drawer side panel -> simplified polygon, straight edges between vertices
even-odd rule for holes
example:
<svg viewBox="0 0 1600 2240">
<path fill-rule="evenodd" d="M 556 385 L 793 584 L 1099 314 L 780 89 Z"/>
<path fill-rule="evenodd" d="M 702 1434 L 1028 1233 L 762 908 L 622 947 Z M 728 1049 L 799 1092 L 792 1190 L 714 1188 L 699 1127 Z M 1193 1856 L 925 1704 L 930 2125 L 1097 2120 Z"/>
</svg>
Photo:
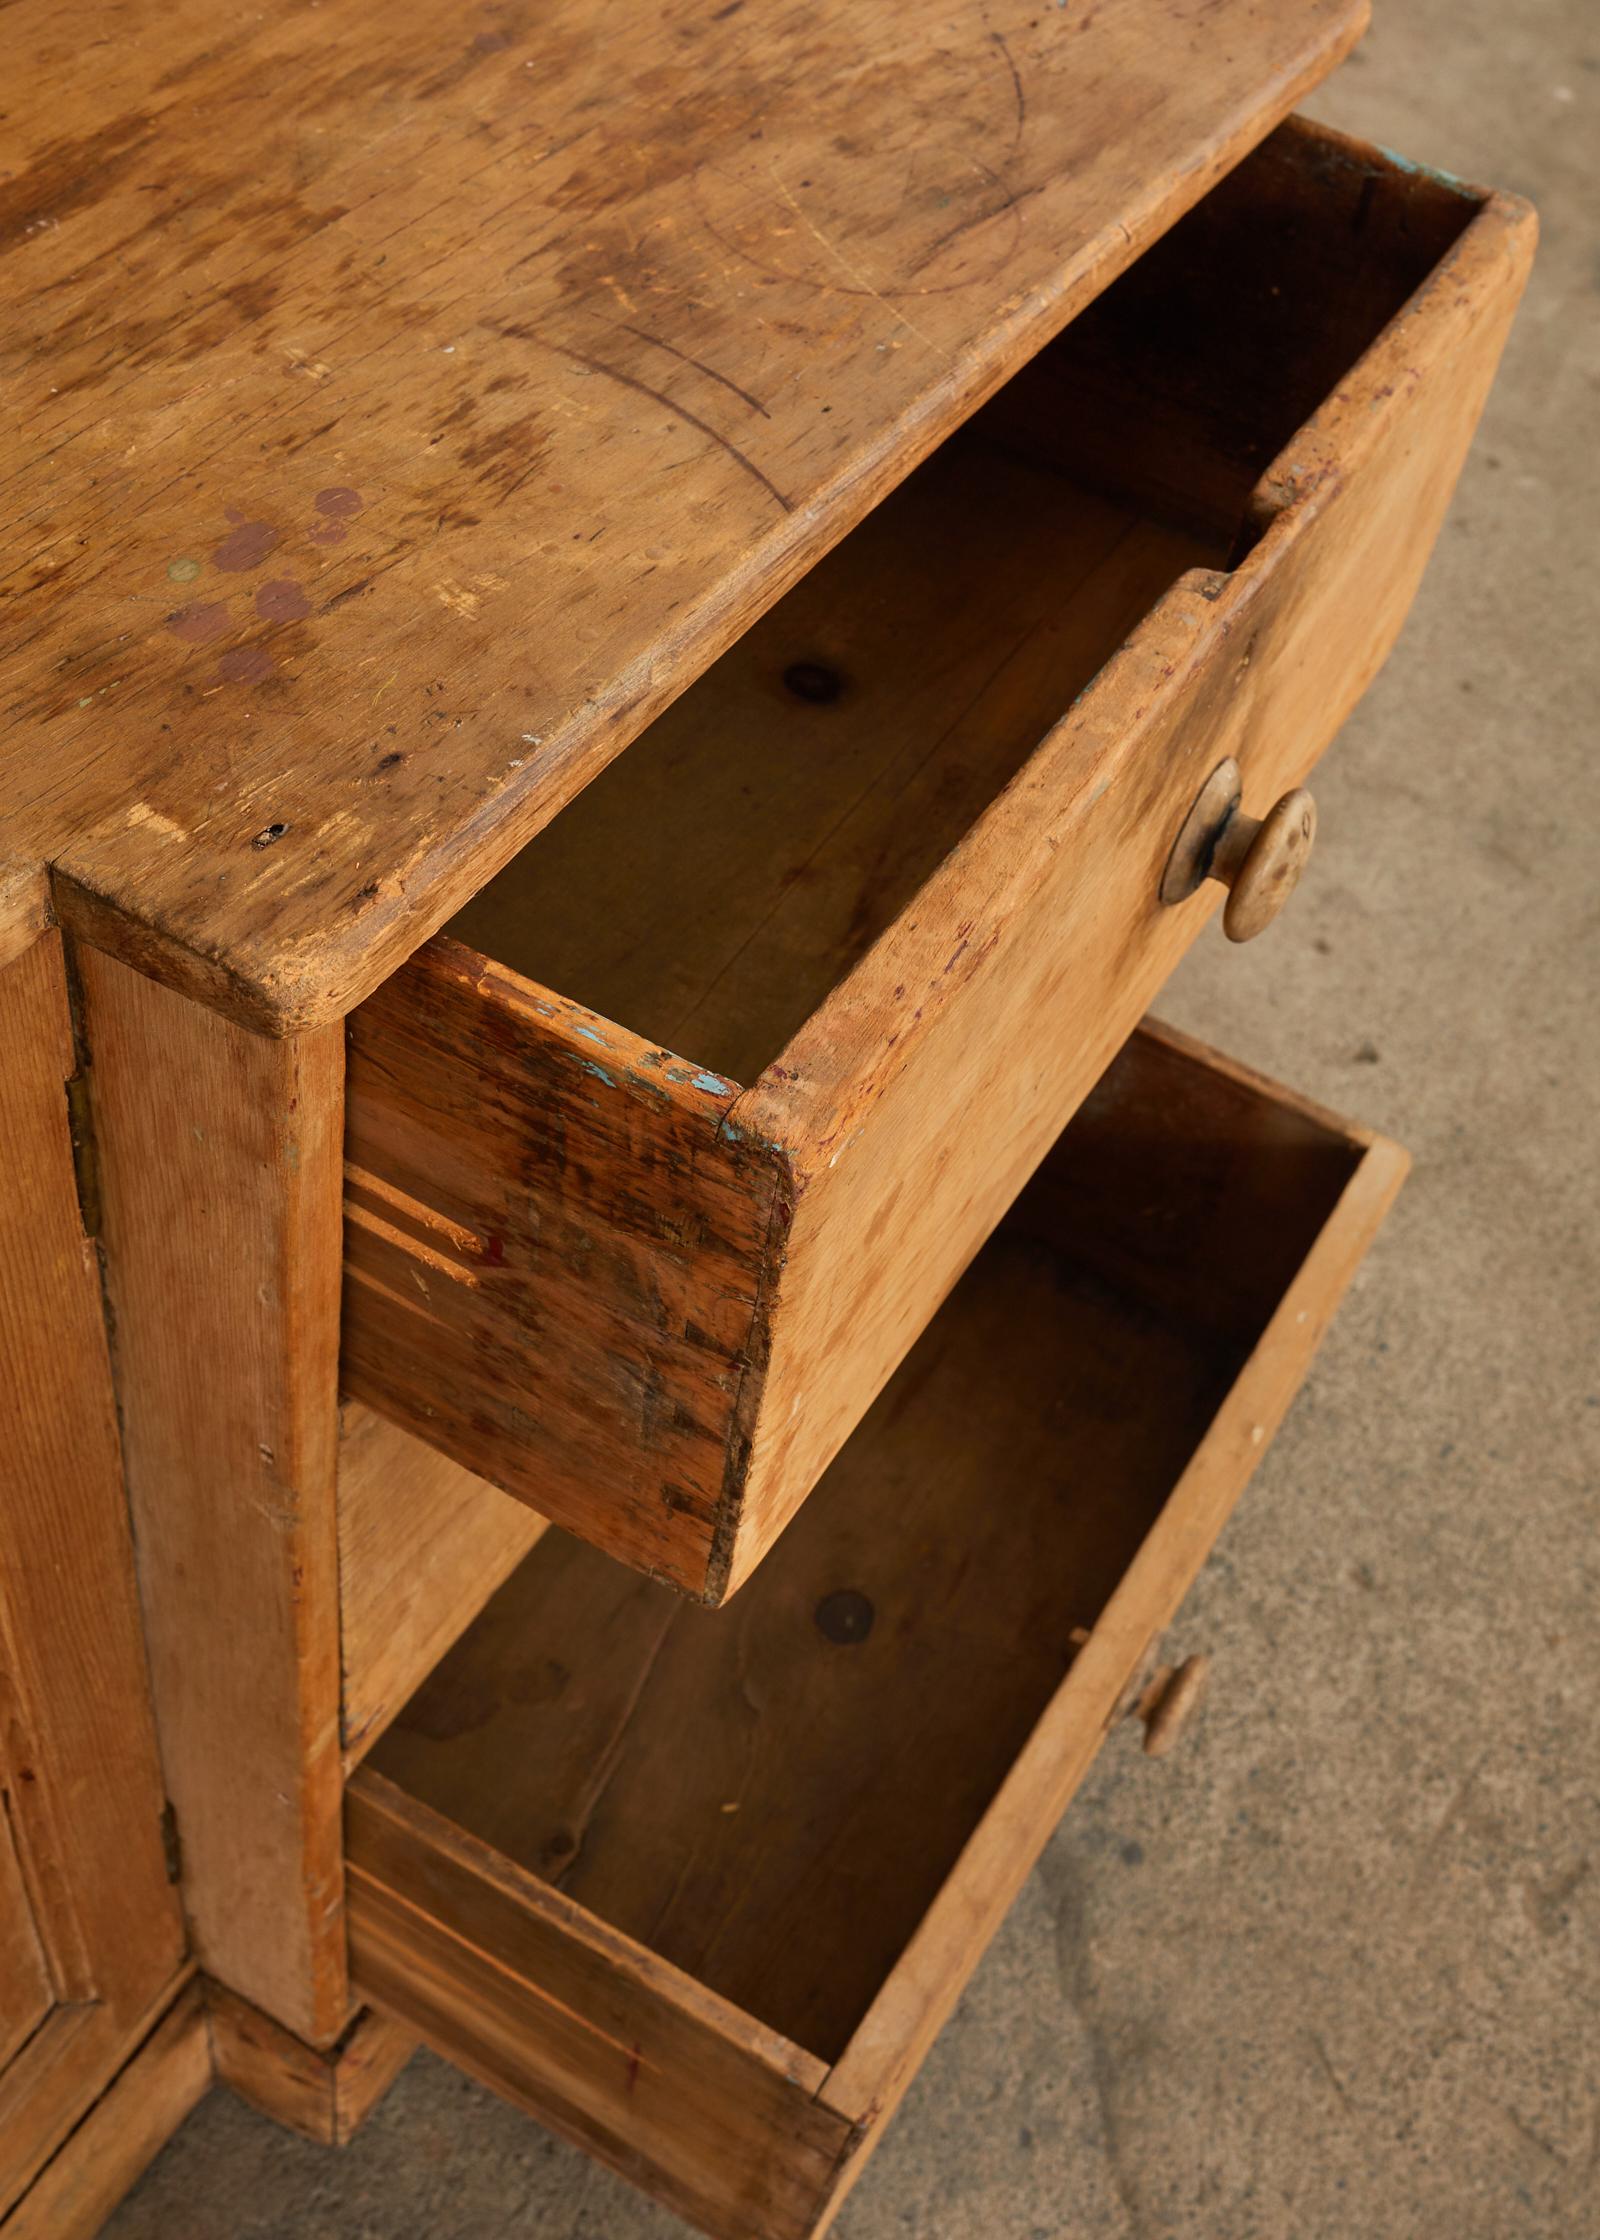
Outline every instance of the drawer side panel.
<svg viewBox="0 0 1600 2240">
<path fill-rule="evenodd" d="M 1387 655 L 1409 606 L 1486 397 L 1531 256 L 1535 226 L 1524 206 L 1496 198 L 1264 480 L 1256 505 L 1266 533 L 1232 575 L 1189 575 L 1175 588 L 885 937 L 728 1117 L 729 1132 L 786 1147 L 797 1169 L 796 1207 L 772 1308 L 771 1367 L 757 1421 L 733 1585 L 770 1545 L 1188 946 L 1222 893 L 1213 883 L 1176 910 L 1159 905 L 1160 868 L 1200 783 L 1226 754 L 1238 759 L 1253 814 L 1306 776 Z"/>
<path fill-rule="evenodd" d="M 1407 1174 L 1409 1155 L 1391 1140 L 1349 1131 L 1359 1163 L 1145 1540 L 905 1954 L 831 2073 L 822 2098 L 874 2133 L 892 2113 L 1097 1754 L 1153 1641 L 1170 1625 L 1296 1395 L 1331 1321 Z M 1172 1052 L 1239 1084 L 1247 1095 L 1318 1126 L 1340 1126 L 1333 1116 L 1186 1037 L 1152 1025 L 1151 1035 Z"/>
</svg>

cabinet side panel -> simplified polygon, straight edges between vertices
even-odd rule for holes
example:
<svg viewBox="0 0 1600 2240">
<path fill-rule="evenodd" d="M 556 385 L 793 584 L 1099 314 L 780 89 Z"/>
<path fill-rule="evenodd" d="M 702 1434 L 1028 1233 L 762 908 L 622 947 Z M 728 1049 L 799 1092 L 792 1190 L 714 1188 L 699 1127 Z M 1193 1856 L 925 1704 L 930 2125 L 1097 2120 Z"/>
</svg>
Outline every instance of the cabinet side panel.
<svg viewBox="0 0 1600 2240">
<path fill-rule="evenodd" d="M 339 1664 L 335 1498 L 343 1039 L 336 1028 L 277 1043 L 251 1035 L 102 954 L 82 953 L 81 976 L 117 1380 L 157 1715 L 181 1851 L 184 1896 L 199 1957 L 207 1970 L 314 2043 L 336 2036 L 346 2021 L 340 1838 Z"/>
</svg>

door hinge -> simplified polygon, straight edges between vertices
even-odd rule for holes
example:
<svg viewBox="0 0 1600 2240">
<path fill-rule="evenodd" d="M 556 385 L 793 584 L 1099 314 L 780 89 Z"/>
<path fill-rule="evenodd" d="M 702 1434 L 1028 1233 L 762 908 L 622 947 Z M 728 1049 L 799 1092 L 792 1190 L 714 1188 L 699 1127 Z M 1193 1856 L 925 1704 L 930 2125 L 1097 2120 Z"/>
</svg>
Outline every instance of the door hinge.
<svg viewBox="0 0 1600 2240">
<path fill-rule="evenodd" d="M 73 1167 L 82 1228 L 87 1238 L 99 1238 L 101 1223 L 101 1192 L 92 1113 L 87 1076 L 80 1071 L 66 1081 L 65 1086 Z"/>
<path fill-rule="evenodd" d="M 170 1799 L 165 1802 L 161 1816 L 161 1832 L 167 1879 L 173 1885 L 179 1884 L 182 1877 L 182 1854 L 176 1809 Z"/>
</svg>

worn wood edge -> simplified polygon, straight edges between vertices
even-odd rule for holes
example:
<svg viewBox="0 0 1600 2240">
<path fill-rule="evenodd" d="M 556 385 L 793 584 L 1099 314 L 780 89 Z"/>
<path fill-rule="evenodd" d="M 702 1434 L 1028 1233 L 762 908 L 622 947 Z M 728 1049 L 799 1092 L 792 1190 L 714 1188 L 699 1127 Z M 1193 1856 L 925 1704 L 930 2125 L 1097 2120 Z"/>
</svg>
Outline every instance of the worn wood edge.
<svg viewBox="0 0 1600 2240">
<path fill-rule="evenodd" d="M 754 2063 L 815 2097 L 828 2073 L 826 2064 L 547 1884 L 369 1768 L 363 1766 L 352 1779 L 347 1794 L 348 1871 L 355 1880 L 391 1888 L 383 1873 L 366 1864 L 365 1851 L 386 1837 L 442 1855 L 524 1913 L 541 1920 L 605 1965 L 609 1972 L 654 1998 L 659 1998 L 737 2047 Z M 393 1892 L 405 1904 L 404 1891 Z"/>
<path fill-rule="evenodd" d="M 0 971 L 17 961 L 55 921 L 48 879 L 43 867 L 12 861 L 0 861 Z"/>
<path fill-rule="evenodd" d="M 1338 1129 L 1362 1155 L 1328 1219 L 1065 1679 L 1041 1718 L 901 1959 L 820 2090 L 825 2103 L 856 2123 L 877 2125 L 893 2110 L 1025 1880 L 1103 1741 L 1108 1717 L 1153 1637 L 1171 1621 L 1299 1389 L 1309 1364 L 1410 1167 L 1409 1154 L 1396 1142 L 1340 1123 Z M 1292 1110 L 1322 1114 L 1245 1069 L 1223 1066 L 1232 1077 L 1265 1086 Z M 1211 1058 L 1204 1045 L 1164 1028 L 1161 1036 L 1189 1054 Z"/>
<path fill-rule="evenodd" d="M 130 2057 L 0 2224 L 0 2240 L 93 2240 L 106 2218 L 205 2094 L 212 2081 L 211 2046 L 200 1987 L 191 1970 L 185 1972 L 175 1996 L 168 1990 L 163 2011 Z"/>
<path fill-rule="evenodd" d="M 1075 247 L 1049 292 L 1036 288 L 1001 305 L 984 332 L 923 396 L 753 548 L 749 567 L 686 607 L 671 637 L 616 673 L 523 782 L 487 797 L 475 813 L 390 867 L 369 907 L 330 929 L 300 935 L 291 951 L 265 936 L 228 945 L 167 920 L 159 904 L 160 838 L 140 837 L 155 852 L 150 863 L 130 866 L 127 820 L 114 817 L 77 841 L 51 865 L 57 910 L 83 939 L 261 1034 L 292 1035 L 335 1022 L 363 1001 L 541 830 L 543 826 L 950 434 L 1280 124 L 1349 54 L 1369 26 L 1371 0 L 1349 0 L 1342 16 L 1310 39 L 1301 55 L 1221 123 L 1199 161 L 1146 179 L 1115 220 Z"/>
<path fill-rule="evenodd" d="M 376 2107 L 418 2045 L 415 2035 L 388 2017 L 367 2009 L 357 2014 L 339 2041 L 324 2050 L 309 2045 L 213 1978 L 200 1979 L 216 2078 L 261 2114 L 317 2145 L 344 2146 Z"/>
</svg>

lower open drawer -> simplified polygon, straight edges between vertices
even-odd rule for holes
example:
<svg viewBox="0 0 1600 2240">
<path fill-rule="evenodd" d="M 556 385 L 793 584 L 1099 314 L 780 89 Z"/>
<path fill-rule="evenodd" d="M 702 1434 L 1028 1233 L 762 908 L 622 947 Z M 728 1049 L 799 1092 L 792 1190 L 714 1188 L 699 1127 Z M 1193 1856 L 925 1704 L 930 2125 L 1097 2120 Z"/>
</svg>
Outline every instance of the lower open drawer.
<svg viewBox="0 0 1600 2240">
<path fill-rule="evenodd" d="M 1265 1447 L 1404 1172 L 1404 1154 L 1161 1028 L 1145 1027 L 1106 1075 L 744 1593 L 722 1611 L 698 1608 L 561 1533 L 549 1532 L 415 1696 L 349 1786 L 349 1918 L 356 1987 L 434 2045 L 724 2240 L 784 2240 L 821 2231 L 981 1955 Z"/>
</svg>

